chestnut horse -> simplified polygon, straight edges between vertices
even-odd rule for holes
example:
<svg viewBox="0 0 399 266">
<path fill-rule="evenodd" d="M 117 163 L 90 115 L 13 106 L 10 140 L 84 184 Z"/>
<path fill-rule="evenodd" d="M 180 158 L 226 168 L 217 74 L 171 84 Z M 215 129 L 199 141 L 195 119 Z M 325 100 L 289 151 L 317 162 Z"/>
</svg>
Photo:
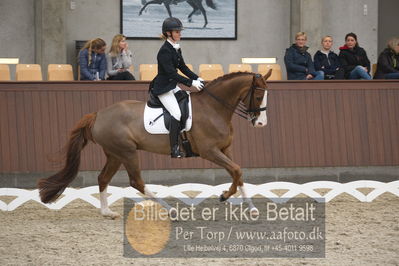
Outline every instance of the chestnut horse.
<svg viewBox="0 0 399 266">
<path fill-rule="evenodd" d="M 72 131 L 67 146 L 67 154 L 64 168 L 50 177 L 39 179 L 38 184 L 41 201 L 47 203 L 55 201 L 76 176 L 79 169 L 81 152 L 89 140 L 101 145 L 106 156 L 106 163 L 98 177 L 101 208 L 101 215 L 114 218 L 120 215 L 111 211 L 108 206 L 106 189 L 113 176 L 123 163 L 127 171 L 131 186 L 154 200 L 155 195 L 147 189 L 141 176 L 139 166 L 138 149 L 161 154 L 170 154 L 169 135 L 153 135 L 146 132 L 143 121 L 144 102 L 129 100 L 114 104 L 95 113 L 87 114 L 80 120 Z M 240 166 L 233 162 L 231 147 L 233 135 L 232 116 L 237 109 L 244 113 L 246 118 L 256 127 L 263 127 L 267 124 L 266 109 L 267 101 L 266 80 L 271 74 L 271 70 L 263 77 L 259 74 L 244 72 L 238 72 L 225 75 L 209 83 L 202 91 L 191 94 L 193 125 L 187 136 L 191 143 L 193 152 L 210 161 L 226 169 L 234 180 L 228 191 L 224 191 L 220 197 L 222 201 L 226 200 L 237 191 L 238 185 L 243 197 L 250 207 L 251 211 L 257 212 L 244 188 Z"/>
</svg>

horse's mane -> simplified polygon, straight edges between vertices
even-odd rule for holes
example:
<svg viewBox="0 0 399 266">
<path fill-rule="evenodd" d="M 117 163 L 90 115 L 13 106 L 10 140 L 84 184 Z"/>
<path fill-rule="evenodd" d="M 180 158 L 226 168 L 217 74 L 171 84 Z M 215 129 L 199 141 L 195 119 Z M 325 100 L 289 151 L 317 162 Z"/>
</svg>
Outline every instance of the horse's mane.
<svg viewBox="0 0 399 266">
<path fill-rule="evenodd" d="M 215 79 L 209 83 L 206 84 L 206 88 L 212 87 L 213 86 L 218 83 L 235 77 L 243 75 L 247 75 L 249 74 L 253 75 L 256 73 L 250 72 L 232 72 L 234 73 L 229 73 Z"/>
</svg>

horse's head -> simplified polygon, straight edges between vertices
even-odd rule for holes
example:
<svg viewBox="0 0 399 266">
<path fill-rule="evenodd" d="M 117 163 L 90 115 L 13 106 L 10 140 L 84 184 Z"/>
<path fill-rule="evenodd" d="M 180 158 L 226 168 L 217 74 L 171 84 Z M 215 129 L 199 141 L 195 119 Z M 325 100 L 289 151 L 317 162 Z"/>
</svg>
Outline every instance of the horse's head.
<svg viewBox="0 0 399 266">
<path fill-rule="evenodd" d="M 271 76 L 272 70 L 270 69 L 268 73 L 264 76 L 257 74 L 254 75 L 252 83 L 249 89 L 246 94 L 242 100 L 247 110 L 246 111 L 248 114 L 248 118 L 252 123 L 254 127 L 262 127 L 266 126 L 267 122 L 267 113 L 266 115 L 267 107 L 267 95 L 268 97 L 266 80 Z"/>
</svg>

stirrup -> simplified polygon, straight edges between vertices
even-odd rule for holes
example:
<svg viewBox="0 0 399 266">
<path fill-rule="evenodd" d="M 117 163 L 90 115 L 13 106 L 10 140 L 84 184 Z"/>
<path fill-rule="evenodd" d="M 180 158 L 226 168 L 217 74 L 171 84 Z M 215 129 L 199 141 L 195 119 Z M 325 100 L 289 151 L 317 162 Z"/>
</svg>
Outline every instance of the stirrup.
<svg viewBox="0 0 399 266">
<path fill-rule="evenodd" d="M 171 150 L 171 158 L 182 158 L 184 154 L 180 151 L 179 145 L 176 145 L 172 147 Z"/>
</svg>

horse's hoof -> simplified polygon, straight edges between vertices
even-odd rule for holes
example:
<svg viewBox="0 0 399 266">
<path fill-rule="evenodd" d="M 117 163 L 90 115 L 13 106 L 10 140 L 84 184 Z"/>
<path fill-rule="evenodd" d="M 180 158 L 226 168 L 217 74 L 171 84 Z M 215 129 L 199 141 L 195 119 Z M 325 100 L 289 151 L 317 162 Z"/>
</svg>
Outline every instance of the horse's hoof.
<svg viewBox="0 0 399 266">
<path fill-rule="evenodd" d="M 105 217 L 113 219 L 113 220 L 119 218 L 120 216 L 120 214 L 116 212 L 114 212 L 110 210 L 104 210 L 106 211 L 102 211 L 101 213 L 103 217 Z"/>
<path fill-rule="evenodd" d="M 226 199 L 222 193 L 219 198 L 220 202 L 223 202 L 227 200 L 227 197 Z"/>
<path fill-rule="evenodd" d="M 170 218 L 172 219 L 176 219 L 177 217 L 177 211 L 174 209 L 170 211 L 169 214 Z"/>
<path fill-rule="evenodd" d="M 254 208 L 251 208 L 250 212 L 252 216 L 259 216 L 259 211 L 256 207 L 252 207 Z"/>
</svg>

